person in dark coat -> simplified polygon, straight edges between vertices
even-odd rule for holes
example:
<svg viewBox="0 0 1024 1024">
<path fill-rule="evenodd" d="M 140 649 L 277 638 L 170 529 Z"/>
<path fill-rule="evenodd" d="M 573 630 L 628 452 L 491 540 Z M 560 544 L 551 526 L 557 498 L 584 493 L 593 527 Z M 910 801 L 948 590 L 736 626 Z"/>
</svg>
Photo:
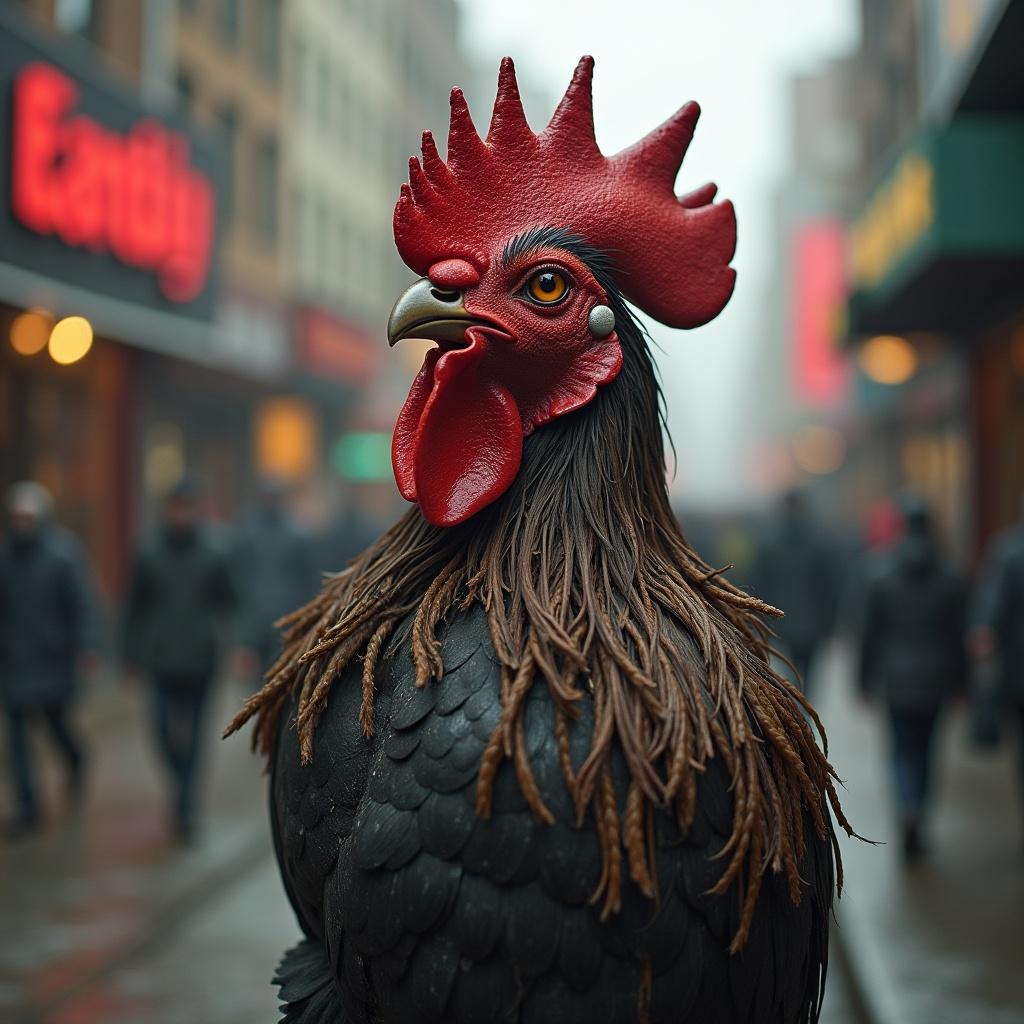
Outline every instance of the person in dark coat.
<svg viewBox="0 0 1024 1024">
<path fill-rule="evenodd" d="M 127 666 L 147 673 L 153 692 L 155 739 L 171 776 L 173 791 L 173 824 L 179 837 L 186 840 L 193 834 L 201 736 L 209 694 L 218 665 L 220 643 L 226 620 L 237 608 L 237 595 L 228 555 L 198 517 L 198 486 L 188 477 L 171 491 L 164 504 L 162 527 L 138 554 L 127 598 L 124 645 Z"/>
<path fill-rule="evenodd" d="M 239 668 L 243 676 L 262 679 L 280 653 L 280 636 L 275 624 L 281 617 L 307 602 L 319 590 L 320 582 L 317 554 L 311 537 L 299 525 L 288 509 L 288 490 L 281 481 L 269 478 L 260 482 L 257 507 L 239 532 L 235 552 L 236 572 L 241 600 L 239 634 L 240 651 Z"/>
<path fill-rule="evenodd" d="M 967 583 L 963 575 L 939 550 L 928 508 L 920 498 L 908 497 L 904 504 L 904 536 L 867 581 L 860 625 L 860 686 L 865 698 L 881 700 L 887 710 L 891 732 L 892 772 L 903 837 L 903 851 L 908 860 L 916 859 L 923 851 L 921 828 L 931 790 L 933 739 L 943 706 L 951 696 L 963 690 L 967 679 L 966 636 Z"/>
<path fill-rule="evenodd" d="M 840 573 L 838 553 L 834 544 L 813 517 L 802 494 L 795 490 L 785 493 L 777 520 L 762 538 L 755 556 L 750 587 L 756 595 L 784 612 L 784 618 L 772 622 L 780 652 L 792 663 L 802 687 L 808 692 L 814 658 L 834 629 L 840 593 Z"/>
<path fill-rule="evenodd" d="M 52 503 L 49 493 L 37 483 L 16 483 L 9 492 L 10 536 L 0 550 L 0 694 L 8 726 L 8 754 L 17 807 L 16 815 L 4 830 L 10 838 L 34 831 L 41 819 L 35 769 L 28 734 L 30 720 L 43 720 L 66 767 L 69 794 L 75 801 L 82 795 L 85 760 L 83 746 L 69 718 L 81 668 L 95 664 L 95 621 L 84 556 L 76 539 L 52 521 Z"/>
<path fill-rule="evenodd" d="M 973 657 L 982 662 L 996 659 L 999 683 L 998 694 L 1000 708 L 1009 708 L 1020 722 L 1022 792 L 1024 792 L 1024 500 L 1020 520 L 997 536 L 993 541 L 984 563 L 975 600 L 970 645 Z"/>
</svg>

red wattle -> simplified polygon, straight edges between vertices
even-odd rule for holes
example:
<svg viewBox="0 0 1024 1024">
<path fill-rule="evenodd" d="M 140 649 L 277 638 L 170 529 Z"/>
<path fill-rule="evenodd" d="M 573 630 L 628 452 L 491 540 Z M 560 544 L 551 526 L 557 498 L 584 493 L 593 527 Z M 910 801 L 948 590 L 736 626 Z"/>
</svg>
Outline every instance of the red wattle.
<svg viewBox="0 0 1024 1024">
<path fill-rule="evenodd" d="M 480 373 L 486 342 L 478 335 L 471 338 L 470 348 L 429 352 L 397 422 L 393 445 L 393 459 L 397 481 L 404 497 L 418 502 L 425 518 L 436 526 L 451 526 L 463 522 L 498 498 L 513 483 L 521 462 L 523 438 L 521 414 L 509 389 Z"/>
<path fill-rule="evenodd" d="M 400 492 L 407 501 L 414 502 L 418 501 L 415 480 L 415 454 L 419 427 L 425 407 L 433 389 L 434 367 L 442 353 L 440 349 L 430 349 L 425 355 L 423 364 L 412 384 L 410 391 L 397 419 L 392 441 L 392 460 L 395 477 Z"/>
</svg>

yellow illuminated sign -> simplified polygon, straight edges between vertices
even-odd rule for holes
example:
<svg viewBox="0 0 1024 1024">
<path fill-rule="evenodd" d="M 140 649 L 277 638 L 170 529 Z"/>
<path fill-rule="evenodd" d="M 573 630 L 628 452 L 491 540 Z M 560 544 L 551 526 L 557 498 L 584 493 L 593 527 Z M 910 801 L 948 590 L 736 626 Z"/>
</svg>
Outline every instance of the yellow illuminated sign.
<svg viewBox="0 0 1024 1024">
<path fill-rule="evenodd" d="M 314 470 L 317 455 L 318 433 L 316 418 L 312 407 L 300 397 L 276 397 L 260 403 L 254 423 L 257 467 L 262 474 L 295 483 L 308 478 Z"/>
<path fill-rule="evenodd" d="M 931 163 L 921 153 L 911 152 L 903 157 L 890 178 L 876 193 L 865 213 L 851 230 L 851 270 L 854 283 L 859 287 L 876 285 L 902 256 L 922 237 L 934 220 L 934 175 Z"/>
</svg>

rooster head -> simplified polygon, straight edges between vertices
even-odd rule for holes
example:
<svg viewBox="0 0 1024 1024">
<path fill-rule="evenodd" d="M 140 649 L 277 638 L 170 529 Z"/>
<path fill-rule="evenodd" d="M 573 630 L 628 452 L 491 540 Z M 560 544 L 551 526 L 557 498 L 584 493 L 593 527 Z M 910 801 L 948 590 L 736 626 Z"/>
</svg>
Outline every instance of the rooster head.
<svg viewBox="0 0 1024 1024">
<path fill-rule="evenodd" d="M 493 114 L 486 140 L 479 137 L 460 89 L 452 92 L 447 162 L 441 160 L 430 133 L 423 134 L 422 163 L 415 156 L 395 210 L 394 229 L 399 255 L 420 278 L 397 300 L 388 324 L 389 342 L 413 338 L 434 340 L 396 423 L 392 452 L 398 489 L 435 525 L 450 526 L 465 521 L 505 493 L 519 471 L 525 437 L 554 418 L 578 409 L 618 376 L 624 359 L 608 295 L 599 280 L 613 280 L 625 298 L 670 327 L 697 327 L 719 314 L 732 292 L 735 275 L 729 264 L 735 248 L 736 228 L 731 203 L 714 203 L 714 184 L 677 198 L 673 185 L 700 112 L 691 102 L 640 142 L 611 158 L 602 155 L 595 142 L 591 92 L 593 59 L 584 56 L 547 129 L 536 135 L 526 123 L 511 59 L 502 62 Z"/>
</svg>

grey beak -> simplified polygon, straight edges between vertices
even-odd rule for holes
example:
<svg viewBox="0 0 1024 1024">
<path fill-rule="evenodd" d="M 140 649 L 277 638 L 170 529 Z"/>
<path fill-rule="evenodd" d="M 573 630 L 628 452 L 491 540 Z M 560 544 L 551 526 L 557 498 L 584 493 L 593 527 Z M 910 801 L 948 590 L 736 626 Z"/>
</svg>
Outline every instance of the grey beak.
<svg viewBox="0 0 1024 1024">
<path fill-rule="evenodd" d="M 406 290 L 396 301 L 388 321 L 388 343 L 392 346 L 404 338 L 414 338 L 442 341 L 462 341 L 466 329 L 475 319 L 464 309 L 462 292 L 455 290 L 447 290 L 437 287 L 426 278 L 422 278 Z"/>
</svg>

